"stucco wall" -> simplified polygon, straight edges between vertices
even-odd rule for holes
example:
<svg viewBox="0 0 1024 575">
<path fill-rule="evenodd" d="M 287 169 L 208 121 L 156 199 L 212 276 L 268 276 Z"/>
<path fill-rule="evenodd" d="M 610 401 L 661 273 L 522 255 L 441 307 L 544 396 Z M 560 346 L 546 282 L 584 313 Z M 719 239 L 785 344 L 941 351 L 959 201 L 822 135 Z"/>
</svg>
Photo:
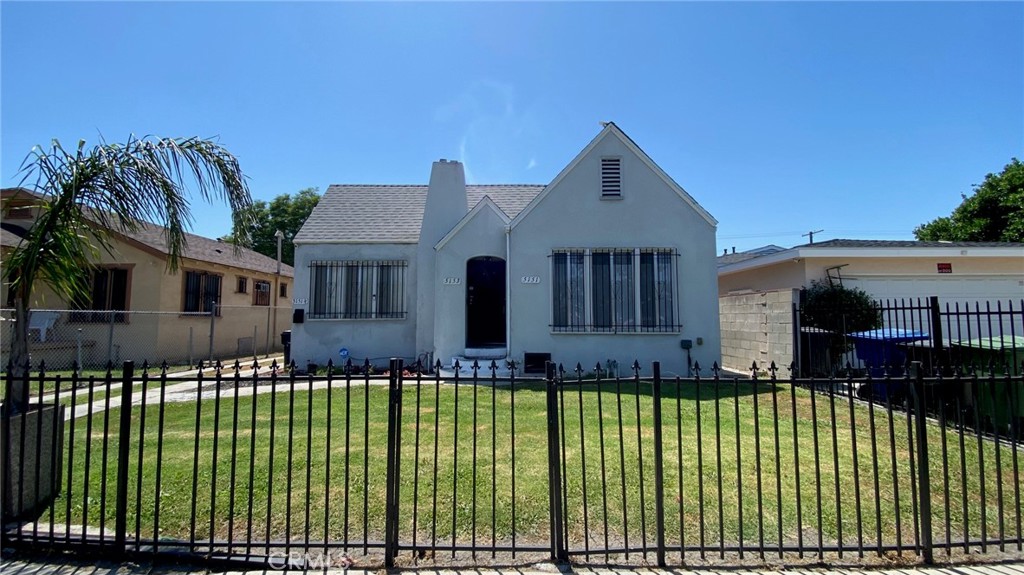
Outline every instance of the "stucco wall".
<svg viewBox="0 0 1024 575">
<path fill-rule="evenodd" d="M 824 278 L 826 268 L 846 264 L 841 270 L 842 276 L 869 275 L 918 275 L 930 277 L 938 276 L 936 264 L 942 262 L 952 264 L 953 271 L 952 276 L 965 275 L 980 275 L 1009 274 L 1024 275 L 1024 253 L 1019 257 L 976 257 L 971 255 L 968 249 L 966 254 L 961 255 L 958 250 L 951 250 L 950 255 L 936 256 L 893 257 L 885 258 L 876 257 L 846 258 L 807 258 L 807 276 L 811 279 Z"/>
<path fill-rule="evenodd" d="M 769 265 L 721 275 L 718 280 L 720 295 L 746 290 L 768 290 L 807 287 L 815 280 L 825 281 L 828 276 L 827 269 L 841 266 L 835 274 L 855 285 L 857 279 L 868 280 L 884 277 L 940 281 L 962 279 L 971 282 L 970 299 L 984 300 L 989 298 L 984 280 L 993 277 L 1024 280 L 1024 257 L 993 257 L 973 255 L 970 249 L 951 248 L 944 255 L 921 255 L 920 250 L 902 250 L 906 257 L 865 257 L 863 249 L 849 257 L 808 257 L 782 261 Z M 952 274 L 937 274 L 937 263 L 951 263 Z M 922 292 L 913 295 L 924 297 L 943 294 L 930 293 L 926 282 L 919 282 Z M 999 297 L 1010 297 L 1001 291 Z M 1024 296 L 1024 286 L 1019 293 Z"/>
<path fill-rule="evenodd" d="M 510 283 L 511 355 L 520 362 L 525 352 L 551 352 L 554 360 L 573 366 L 579 361 L 587 369 L 612 358 L 624 367 L 638 359 L 647 374 L 652 361 L 661 361 L 665 372 L 686 374 L 686 352 L 680 348 L 680 339 L 693 339 L 692 359 L 708 366 L 720 359 L 715 229 L 616 137 L 605 137 L 511 230 Z M 593 334 L 551 332 L 552 285 L 550 258 L 553 248 L 646 248 L 675 248 L 678 252 L 678 297 L 682 331 L 677 333 Z M 601 156 L 622 157 L 622 199 L 601 200 Z M 522 283 L 522 276 L 541 277 L 540 284 Z"/>
<path fill-rule="evenodd" d="M 734 292 L 750 290 L 771 290 L 803 287 L 808 280 L 804 261 L 797 261 L 787 260 L 773 265 L 722 275 L 718 279 L 718 295 L 724 295 Z"/>
<path fill-rule="evenodd" d="M 197 360 L 209 357 L 211 318 L 180 315 L 183 304 L 184 272 L 190 270 L 211 272 L 222 276 L 222 314 L 214 320 L 213 354 L 219 358 L 251 353 L 255 327 L 256 334 L 255 351 L 262 355 L 267 349 L 269 335 L 270 352 L 281 351 L 279 332 L 290 328 L 293 279 L 283 276 L 280 281 L 288 284 L 288 297 L 280 298 L 275 275 L 188 259 L 181 260 L 178 272 L 170 273 L 162 255 L 113 238 L 114 253 L 100 252 L 98 264 L 129 268 L 128 321 L 111 324 L 73 321 L 70 313 L 62 313 L 50 332 L 47 342 L 29 342 L 33 362 L 44 361 L 51 365 L 69 366 L 72 359 L 77 359 L 78 341 L 82 342 L 82 363 L 88 366 L 101 365 L 109 359 L 116 363 L 126 360 L 178 363 L 189 358 Z M 40 282 L 33 294 L 31 309 L 67 310 L 71 306 Z M 258 279 L 271 282 L 271 306 L 252 306 L 254 283 Z M 236 293 L 236 278 L 241 275 L 248 278 L 248 293 Z M 9 342 L 5 341 L 3 347 L 5 358 Z"/>
<path fill-rule="evenodd" d="M 255 343 L 255 352 L 260 355 L 266 352 L 269 334 L 270 352 L 281 351 L 280 332 L 291 327 L 291 304 L 293 293 L 293 279 L 283 275 L 279 281 L 276 275 L 187 259 L 181 262 L 178 272 L 173 274 L 163 268 L 161 275 L 151 274 L 147 276 L 159 278 L 162 286 L 161 297 L 161 309 L 170 312 L 180 312 L 183 308 L 185 272 L 193 270 L 221 275 L 221 314 L 213 319 L 213 352 L 215 357 L 228 357 L 250 353 Z M 209 356 L 211 320 L 208 316 L 192 316 L 168 314 L 161 316 L 155 348 L 158 355 L 167 356 L 173 354 L 179 355 L 183 346 L 191 345 L 194 358 L 205 358 Z M 256 280 L 269 281 L 271 289 L 269 306 L 252 305 Z M 236 292 L 238 276 L 247 277 L 247 293 Z M 279 283 L 288 284 L 288 297 L 279 297 Z"/>
<path fill-rule="evenodd" d="M 505 223 L 493 209 L 485 208 L 476 213 L 436 254 L 436 272 L 434 280 L 436 298 L 434 339 L 436 354 L 435 358 L 447 363 L 451 357 L 462 355 L 465 349 L 466 335 L 467 260 L 479 256 L 494 256 L 504 260 L 506 256 Z M 458 283 L 444 283 L 449 278 L 457 279 Z"/>
<path fill-rule="evenodd" d="M 300 366 L 310 361 L 323 365 L 329 360 L 338 361 L 340 348 L 347 348 L 354 363 L 369 358 L 374 364 L 383 364 L 390 357 L 403 357 L 407 362 L 416 360 L 414 356 L 431 350 L 416 350 L 416 303 L 417 273 L 415 244 L 301 244 L 296 246 L 296 272 L 294 298 L 307 303 L 295 303 L 293 308 L 306 310 L 307 317 L 304 323 L 292 325 L 292 356 Z M 403 260 L 409 263 L 405 273 L 404 301 L 407 314 L 406 319 L 309 319 L 310 279 L 309 269 L 310 263 L 317 260 Z"/>
<path fill-rule="evenodd" d="M 743 294 L 727 295 L 719 297 L 719 308 L 722 342 L 722 367 L 743 372 L 749 372 L 754 361 L 762 369 L 774 361 L 779 368 L 784 368 L 794 361 L 793 330 L 793 305 L 799 301 L 799 289 L 781 289 Z"/>
</svg>

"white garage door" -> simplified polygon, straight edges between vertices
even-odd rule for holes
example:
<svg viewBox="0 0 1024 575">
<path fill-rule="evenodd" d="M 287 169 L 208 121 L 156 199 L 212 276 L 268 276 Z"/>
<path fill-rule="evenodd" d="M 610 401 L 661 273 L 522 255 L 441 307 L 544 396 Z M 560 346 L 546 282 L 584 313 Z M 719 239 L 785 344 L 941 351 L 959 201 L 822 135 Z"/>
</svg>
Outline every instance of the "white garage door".
<svg viewBox="0 0 1024 575">
<path fill-rule="evenodd" d="M 918 297 L 927 306 L 926 298 L 937 295 L 939 299 L 943 336 L 946 341 L 958 341 L 992 337 L 1000 338 L 994 345 L 1008 345 L 1003 340 L 1024 334 L 1024 312 L 1021 307 L 1024 296 L 1024 276 L 1001 275 L 1003 276 L 936 277 L 907 276 L 903 277 L 843 278 L 844 286 L 861 288 L 889 309 L 883 314 L 886 327 L 930 332 L 932 327 L 927 307 L 912 307 L 918 305 Z"/>
<path fill-rule="evenodd" d="M 996 301 L 1001 301 L 1005 310 L 1008 300 L 1014 300 L 1013 306 L 1016 310 L 1024 297 L 1024 276 L 1001 275 L 1003 276 L 935 277 L 907 276 L 906 277 L 894 276 L 870 278 L 843 278 L 844 286 L 861 288 L 877 300 L 889 300 L 907 298 L 926 298 L 932 296 L 939 296 L 940 305 L 962 303 L 980 302 L 984 308 L 984 302 L 989 302 L 994 306 Z"/>
</svg>

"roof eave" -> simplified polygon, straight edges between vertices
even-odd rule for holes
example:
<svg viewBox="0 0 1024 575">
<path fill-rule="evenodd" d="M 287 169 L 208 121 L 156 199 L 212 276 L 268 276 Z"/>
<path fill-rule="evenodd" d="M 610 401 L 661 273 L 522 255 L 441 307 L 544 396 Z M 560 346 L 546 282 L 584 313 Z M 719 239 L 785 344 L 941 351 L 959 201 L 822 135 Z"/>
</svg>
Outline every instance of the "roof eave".
<svg viewBox="0 0 1024 575">
<path fill-rule="evenodd" d="M 899 258 L 922 257 L 948 257 L 952 258 L 971 257 L 989 258 L 994 257 L 1019 257 L 1024 259 L 1024 253 L 1017 247 L 988 246 L 968 247 L 956 246 L 938 247 L 831 247 L 800 246 L 795 248 L 719 267 L 719 275 L 726 275 L 773 265 L 789 260 L 819 258 Z"/>
</svg>

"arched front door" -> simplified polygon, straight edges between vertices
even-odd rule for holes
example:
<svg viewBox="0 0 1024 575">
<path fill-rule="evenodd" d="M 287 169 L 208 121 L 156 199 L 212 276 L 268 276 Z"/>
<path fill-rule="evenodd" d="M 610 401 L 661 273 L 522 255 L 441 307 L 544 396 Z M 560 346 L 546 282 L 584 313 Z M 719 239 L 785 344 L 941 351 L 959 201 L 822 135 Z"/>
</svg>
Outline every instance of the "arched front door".
<svg viewBox="0 0 1024 575">
<path fill-rule="evenodd" d="M 501 257 L 481 256 L 467 260 L 466 315 L 466 348 L 502 347 L 506 346 L 506 328 L 505 319 L 506 297 L 506 263 Z"/>
</svg>

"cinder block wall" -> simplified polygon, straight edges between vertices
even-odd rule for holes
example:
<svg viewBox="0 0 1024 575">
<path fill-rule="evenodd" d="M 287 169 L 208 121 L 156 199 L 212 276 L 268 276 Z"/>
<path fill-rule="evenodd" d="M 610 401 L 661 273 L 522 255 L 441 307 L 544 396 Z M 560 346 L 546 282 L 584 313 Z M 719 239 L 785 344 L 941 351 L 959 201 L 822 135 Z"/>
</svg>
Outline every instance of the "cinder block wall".
<svg viewBox="0 0 1024 575">
<path fill-rule="evenodd" d="M 723 367 L 749 373 L 752 364 L 756 361 L 759 368 L 765 368 L 773 361 L 782 369 L 794 361 L 793 326 L 793 304 L 799 301 L 799 289 L 781 289 L 769 291 L 720 296 L 719 304 Z M 782 370 L 779 376 L 785 376 L 789 371 Z"/>
</svg>

